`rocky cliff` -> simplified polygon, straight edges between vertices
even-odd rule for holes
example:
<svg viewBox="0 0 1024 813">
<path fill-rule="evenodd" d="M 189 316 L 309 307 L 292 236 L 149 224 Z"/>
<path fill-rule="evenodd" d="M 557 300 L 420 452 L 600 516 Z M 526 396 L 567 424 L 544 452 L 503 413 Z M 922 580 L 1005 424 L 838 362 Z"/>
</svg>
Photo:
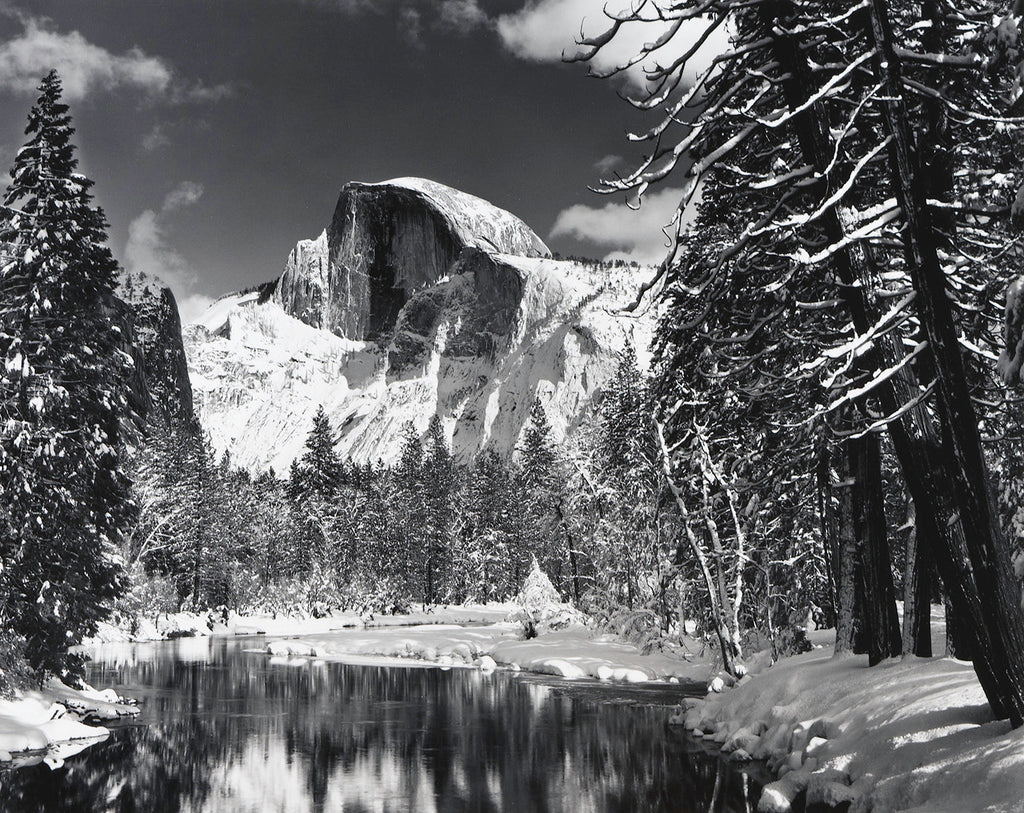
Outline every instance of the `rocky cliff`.
<svg viewBox="0 0 1024 813">
<path fill-rule="evenodd" d="M 359 340 L 377 339 L 391 327 L 412 293 L 441 279 L 466 247 L 525 256 L 551 256 L 545 244 L 520 219 L 480 199 L 427 180 L 406 178 L 379 184 L 350 183 L 342 190 L 331 224 L 316 240 L 300 242 L 290 255 L 272 297 L 288 313 L 313 326 L 327 329 L 342 337 Z"/>
<path fill-rule="evenodd" d="M 403 425 L 410 420 L 422 432 L 434 414 L 441 415 L 456 455 L 466 461 L 486 445 L 507 453 L 514 449 L 535 396 L 543 400 L 558 438 L 573 433 L 614 369 L 620 349 L 630 341 L 644 354 L 654 319 L 618 312 L 633 296 L 645 271 L 554 260 L 539 237 L 515 216 L 477 198 L 423 179 L 405 179 L 379 184 L 349 184 L 343 190 L 330 225 L 318 239 L 298 243 L 278 281 L 264 291 L 222 298 L 184 334 L 198 413 L 217 450 L 230 450 L 234 461 L 251 468 L 284 471 L 300 451 L 317 407 L 323 403 L 338 433 L 338 451 L 360 461 L 396 458 Z"/>
<path fill-rule="evenodd" d="M 195 422 L 193 396 L 182 336 L 182 327 L 176 302 L 171 290 L 155 286 L 142 287 L 127 294 L 124 290 L 120 292 L 123 298 L 112 298 L 110 305 L 111 315 L 122 327 L 125 351 L 132 357 L 134 364 L 129 385 L 128 402 L 138 431 L 146 431 L 147 425 L 189 425 Z"/>
</svg>

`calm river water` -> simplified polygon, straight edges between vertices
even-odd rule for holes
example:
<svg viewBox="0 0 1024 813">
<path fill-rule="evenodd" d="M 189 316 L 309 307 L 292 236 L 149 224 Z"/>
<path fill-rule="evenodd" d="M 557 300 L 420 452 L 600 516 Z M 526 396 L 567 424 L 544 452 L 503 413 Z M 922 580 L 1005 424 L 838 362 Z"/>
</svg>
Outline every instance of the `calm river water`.
<svg viewBox="0 0 1024 813">
<path fill-rule="evenodd" d="M 754 780 L 708 754 L 679 730 L 665 726 L 668 708 L 679 701 L 679 687 L 616 687 L 587 682 L 570 683 L 504 672 L 486 675 L 473 670 L 393 667 L 311 662 L 280 662 L 256 651 L 261 639 L 208 638 L 114 647 L 101 651 L 90 667 L 89 682 L 138 699 L 142 710 L 138 723 L 116 728 L 108 740 L 77 755 L 56 771 L 42 764 L 0 774 L 0 811 L 23 811 L 467 811 L 750 811 Z"/>
</svg>

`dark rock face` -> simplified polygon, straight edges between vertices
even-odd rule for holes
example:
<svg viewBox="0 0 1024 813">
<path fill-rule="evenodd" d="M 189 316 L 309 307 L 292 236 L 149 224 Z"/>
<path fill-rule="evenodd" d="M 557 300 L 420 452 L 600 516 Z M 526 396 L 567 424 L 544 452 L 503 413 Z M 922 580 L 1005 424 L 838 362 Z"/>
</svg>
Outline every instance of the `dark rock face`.
<svg viewBox="0 0 1024 813">
<path fill-rule="evenodd" d="M 524 275 L 519 269 L 484 251 L 471 247 L 465 249 L 453 265 L 447 282 L 417 291 L 410 298 L 399 315 L 388 351 L 388 378 L 401 377 L 404 370 L 420 370 L 438 343 L 438 330 L 445 330 L 443 358 L 472 358 L 493 361 L 509 342 L 516 325 L 523 293 Z"/>
<path fill-rule="evenodd" d="M 111 308 L 124 333 L 124 349 L 133 357 L 134 367 L 129 384 L 129 403 L 137 429 L 144 432 L 147 425 L 191 425 L 195 423 L 193 397 L 182 337 L 180 315 L 173 295 L 168 288 L 138 296 L 131 304 L 117 298 L 112 301 Z"/>
<path fill-rule="evenodd" d="M 403 308 L 415 293 L 445 277 L 466 249 L 477 249 L 532 257 L 551 256 L 542 240 L 516 217 L 482 200 L 432 182 L 419 179 L 403 179 L 382 184 L 349 183 L 342 191 L 330 227 L 317 240 L 300 242 L 290 256 L 272 297 L 290 314 L 313 326 L 329 330 L 342 337 L 359 340 L 380 340 L 390 335 Z"/>
</svg>

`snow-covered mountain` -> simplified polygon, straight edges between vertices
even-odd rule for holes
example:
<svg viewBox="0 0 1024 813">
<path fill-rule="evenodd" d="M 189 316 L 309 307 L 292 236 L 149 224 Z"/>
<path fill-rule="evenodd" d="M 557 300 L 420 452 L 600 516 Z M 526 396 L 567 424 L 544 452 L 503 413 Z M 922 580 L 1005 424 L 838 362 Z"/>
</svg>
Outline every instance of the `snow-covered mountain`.
<svg viewBox="0 0 1024 813">
<path fill-rule="evenodd" d="M 256 291 L 224 297 L 185 330 L 185 344 L 197 411 L 218 452 L 229 450 L 235 463 L 257 470 L 271 466 L 283 473 L 300 452 L 318 406 L 323 403 L 338 433 L 338 452 L 359 461 L 394 460 L 400 448 L 402 426 L 410 420 L 422 433 L 435 413 L 441 416 L 456 456 L 466 461 L 486 446 L 507 454 L 515 448 L 534 398 L 540 396 L 558 438 L 574 432 L 615 368 L 619 351 L 631 341 L 643 358 L 654 323 L 651 314 L 622 313 L 648 270 L 554 260 L 542 240 L 517 217 L 480 199 L 427 180 L 401 179 L 378 184 L 349 183 L 342 191 L 331 224 L 317 239 L 301 241 L 290 255 L 280 278 Z"/>
</svg>

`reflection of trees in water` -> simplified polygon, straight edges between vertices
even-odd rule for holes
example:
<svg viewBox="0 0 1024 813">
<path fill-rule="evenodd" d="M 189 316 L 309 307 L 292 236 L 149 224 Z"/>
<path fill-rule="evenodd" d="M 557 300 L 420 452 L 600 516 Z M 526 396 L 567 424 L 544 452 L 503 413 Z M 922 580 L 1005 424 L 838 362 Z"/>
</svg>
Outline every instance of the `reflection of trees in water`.
<svg viewBox="0 0 1024 813">
<path fill-rule="evenodd" d="M 663 709 L 595 704 L 550 687 L 503 674 L 484 676 L 477 672 L 314 664 L 298 667 L 270 664 L 263 655 L 241 653 L 229 642 L 210 641 L 209 663 L 182 663 L 168 655 L 94 675 L 97 684 L 115 684 L 140 700 L 150 725 L 116 732 L 110 740 L 77 756 L 55 773 L 40 765 L 0 777 L 0 810 L 229 810 L 273 800 L 274 809 L 321 810 L 378 808 L 385 795 L 384 809 L 433 810 L 708 810 L 714 796 L 714 810 L 746 810 L 741 774 L 722 771 L 720 761 L 703 753 L 688 754 L 687 740 L 677 732 L 665 730 Z"/>
</svg>

